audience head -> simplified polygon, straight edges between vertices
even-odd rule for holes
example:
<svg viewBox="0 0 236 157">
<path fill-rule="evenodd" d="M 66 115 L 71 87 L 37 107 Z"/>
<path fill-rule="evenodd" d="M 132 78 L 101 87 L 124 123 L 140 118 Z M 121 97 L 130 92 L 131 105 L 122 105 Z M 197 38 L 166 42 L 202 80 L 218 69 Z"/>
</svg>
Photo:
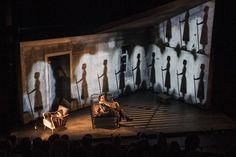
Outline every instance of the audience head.
<svg viewBox="0 0 236 157">
<path fill-rule="evenodd" d="M 200 139 L 198 135 L 196 134 L 190 134 L 192 135 L 188 135 L 185 140 L 185 150 L 188 151 L 194 151 L 199 147 L 200 143 Z"/>
<path fill-rule="evenodd" d="M 86 134 L 82 139 L 82 145 L 85 146 L 91 146 L 92 144 L 92 142 L 93 138 L 91 134 Z"/>
<path fill-rule="evenodd" d="M 67 134 L 63 134 L 62 136 L 61 134 L 61 139 L 68 141 L 69 140 L 69 136 Z"/>
<path fill-rule="evenodd" d="M 57 139 L 61 138 L 60 137 L 59 134 L 54 134 L 52 135 L 48 138 L 49 143 L 50 142 L 51 143 Z"/>
<path fill-rule="evenodd" d="M 41 147 L 43 142 L 41 138 L 39 137 L 37 137 L 33 139 L 33 148 L 40 148 Z"/>
<path fill-rule="evenodd" d="M 112 138 L 112 143 L 115 145 L 119 146 L 121 143 L 121 137 L 119 135 Z"/>
<path fill-rule="evenodd" d="M 167 144 L 167 140 L 164 134 L 165 133 L 160 132 L 157 139 L 157 145 L 158 145 L 162 146 Z"/>
</svg>

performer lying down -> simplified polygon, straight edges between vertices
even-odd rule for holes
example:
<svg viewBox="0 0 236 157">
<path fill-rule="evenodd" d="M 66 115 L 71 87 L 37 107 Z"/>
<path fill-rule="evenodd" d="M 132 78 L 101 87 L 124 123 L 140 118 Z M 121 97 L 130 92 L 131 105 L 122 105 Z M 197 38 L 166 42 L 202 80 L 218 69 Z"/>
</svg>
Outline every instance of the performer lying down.
<svg viewBox="0 0 236 157">
<path fill-rule="evenodd" d="M 121 122 L 121 119 L 126 119 L 126 121 L 132 121 L 133 119 L 128 116 L 122 108 L 120 108 L 119 103 L 113 100 L 111 101 L 113 102 L 110 102 L 106 101 L 105 97 L 104 95 L 100 95 L 99 98 L 99 103 L 100 105 L 98 109 L 98 113 L 101 115 L 105 115 L 109 114 L 114 115 L 118 115 Z"/>
</svg>

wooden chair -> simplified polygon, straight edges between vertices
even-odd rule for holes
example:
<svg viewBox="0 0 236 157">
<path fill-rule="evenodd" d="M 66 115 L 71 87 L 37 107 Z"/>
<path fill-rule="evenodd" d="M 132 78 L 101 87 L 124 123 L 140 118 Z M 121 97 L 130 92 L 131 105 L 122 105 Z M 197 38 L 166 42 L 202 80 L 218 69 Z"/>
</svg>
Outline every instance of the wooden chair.
<svg viewBox="0 0 236 157">
<path fill-rule="evenodd" d="M 44 130 L 47 127 L 51 129 L 53 134 L 55 129 L 65 127 L 66 125 L 67 120 L 69 115 L 69 109 L 66 107 L 61 105 L 60 104 L 57 110 L 58 111 L 52 112 L 44 112 L 43 115 L 43 120 Z"/>
</svg>

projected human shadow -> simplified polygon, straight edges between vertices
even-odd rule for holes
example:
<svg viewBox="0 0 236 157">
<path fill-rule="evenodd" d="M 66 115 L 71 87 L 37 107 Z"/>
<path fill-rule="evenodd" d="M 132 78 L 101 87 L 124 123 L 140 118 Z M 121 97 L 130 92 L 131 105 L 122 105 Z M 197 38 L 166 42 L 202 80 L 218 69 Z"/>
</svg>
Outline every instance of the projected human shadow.
<svg viewBox="0 0 236 157">
<path fill-rule="evenodd" d="M 57 109 L 58 105 L 62 103 L 67 103 L 67 105 L 69 100 L 68 91 L 69 91 L 68 88 L 69 88 L 68 86 L 69 79 L 66 74 L 62 67 L 61 66 L 57 66 L 56 69 L 56 71 L 54 71 L 54 75 L 56 82 L 55 86 L 56 100 L 56 104 L 55 104 L 52 106 L 53 110 Z"/>
<path fill-rule="evenodd" d="M 98 78 L 99 80 L 102 76 L 103 77 L 103 81 L 102 92 L 106 94 L 108 94 L 106 93 L 110 91 L 109 90 L 108 78 L 107 73 L 107 60 L 105 59 L 103 63 L 104 66 L 103 73 L 100 77 L 99 75 Z"/>
<path fill-rule="evenodd" d="M 169 46 L 170 39 L 172 38 L 172 28 L 171 19 L 170 17 L 167 21 L 166 26 L 166 31 L 165 35 L 167 39 L 167 43 L 164 44 L 167 46 Z"/>
<path fill-rule="evenodd" d="M 134 71 L 136 70 L 136 79 L 135 83 L 137 87 L 138 90 L 140 88 L 141 80 L 140 64 L 140 53 L 138 53 L 137 56 L 137 63 L 136 67 L 135 67 L 131 70 Z"/>
<path fill-rule="evenodd" d="M 187 50 L 187 45 L 189 41 L 189 11 L 187 11 L 185 15 L 185 18 L 184 19 L 179 21 L 180 25 L 180 30 L 181 44 L 181 49 L 186 50 Z M 183 23 L 184 21 L 184 25 L 183 36 L 182 35 L 181 27 L 181 23 Z M 185 45 L 182 45 L 182 40 L 184 41 Z"/>
<path fill-rule="evenodd" d="M 202 44 L 202 49 L 201 49 L 197 52 L 201 54 L 206 54 L 205 49 L 205 47 L 208 43 L 208 25 L 207 27 L 208 13 L 209 7 L 207 6 L 205 6 L 204 10 L 204 14 L 203 21 L 202 21 L 198 23 L 198 21 L 196 22 L 197 26 L 197 31 L 198 32 L 198 24 L 199 25 L 203 24 L 202 25 L 201 36 L 200 41 L 201 46 Z M 198 50 L 199 48 L 199 33 L 198 33 L 197 33 L 198 40 Z"/>
<path fill-rule="evenodd" d="M 148 65 L 147 64 L 147 68 L 151 67 L 151 73 L 149 78 L 151 85 L 150 89 L 153 91 L 154 90 L 154 86 L 156 82 L 155 71 L 155 54 L 153 51 L 152 56 L 152 63 Z"/>
<path fill-rule="evenodd" d="M 200 104 L 202 104 L 202 100 L 203 101 L 205 97 L 204 86 L 204 79 L 203 81 L 204 77 L 204 72 L 205 66 L 206 65 L 202 64 L 200 66 L 201 71 L 199 77 L 197 78 L 196 79 L 194 75 L 194 87 L 195 93 L 196 93 L 195 80 L 199 80 L 197 93 L 197 97 L 199 100 Z M 196 94 L 195 95 L 195 100 L 196 98 Z"/>
<path fill-rule="evenodd" d="M 177 80 L 179 80 L 178 77 L 180 75 L 182 75 L 180 89 L 181 94 L 182 92 L 182 100 L 184 101 L 185 94 L 187 93 L 187 84 L 186 75 L 186 71 L 187 69 L 186 68 L 187 60 L 183 60 L 183 68 L 181 73 L 177 73 Z"/>
<path fill-rule="evenodd" d="M 170 68 L 170 63 L 171 57 L 169 56 L 167 56 L 167 61 L 166 68 L 160 70 L 165 71 L 166 71 L 165 80 L 166 94 L 169 95 L 169 90 L 171 87 L 171 83 Z M 163 77 L 163 74 L 162 75 Z"/>
<path fill-rule="evenodd" d="M 179 43 L 178 43 L 174 49 L 177 55 L 177 57 L 180 57 L 181 51 L 181 47 Z"/>
<path fill-rule="evenodd" d="M 115 70 L 116 81 L 117 87 L 118 89 L 118 85 L 117 76 L 119 73 L 119 85 L 118 94 L 120 89 L 121 92 L 121 96 L 122 95 L 124 94 L 125 82 L 125 75 L 126 65 L 123 63 L 125 62 L 121 57 L 120 69 L 117 73 Z"/>
<path fill-rule="evenodd" d="M 34 92 L 35 92 L 34 99 L 34 112 L 37 112 L 38 113 L 38 117 L 42 116 L 41 115 L 41 113 L 43 109 L 42 95 L 40 89 L 40 79 L 39 81 L 40 74 L 39 72 L 35 72 L 34 77 L 35 81 L 34 85 L 34 89 L 27 93 L 29 95 Z M 32 109 L 32 104 L 30 104 L 31 106 Z M 29 98 L 29 102 L 31 102 L 30 100 Z"/>
<path fill-rule="evenodd" d="M 163 39 L 158 39 L 157 44 L 157 45 L 160 49 L 160 52 L 163 54 L 165 51 L 166 47 L 164 42 Z"/>
<path fill-rule="evenodd" d="M 87 104 L 87 100 L 89 95 L 88 94 L 88 86 L 86 78 L 87 73 L 86 70 L 86 64 L 84 64 L 86 63 L 82 64 L 82 70 L 83 70 L 82 74 L 82 78 L 80 80 L 76 81 L 77 84 L 81 82 L 82 80 L 81 91 L 81 99 L 85 100 L 84 101 L 83 105 L 81 106 L 83 107 Z M 77 85 L 78 93 L 79 96 L 79 89 Z"/>
</svg>

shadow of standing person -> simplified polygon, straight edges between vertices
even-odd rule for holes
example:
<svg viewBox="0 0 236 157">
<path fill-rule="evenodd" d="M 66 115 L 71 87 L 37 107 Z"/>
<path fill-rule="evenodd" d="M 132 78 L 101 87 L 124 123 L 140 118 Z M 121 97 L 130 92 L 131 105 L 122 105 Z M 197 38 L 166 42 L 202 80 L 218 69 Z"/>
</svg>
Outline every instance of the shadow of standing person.
<svg viewBox="0 0 236 157">
<path fill-rule="evenodd" d="M 83 64 L 82 65 L 83 74 L 82 72 L 82 78 L 75 83 L 78 83 L 82 81 L 82 85 L 80 86 L 82 86 L 81 93 L 81 99 L 85 100 L 84 101 L 83 105 L 81 106 L 84 107 L 85 107 L 87 103 L 88 95 L 88 86 L 86 78 L 87 73 L 86 70 L 86 64 L 85 63 Z"/>
<path fill-rule="evenodd" d="M 105 59 L 103 63 L 104 66 L 103 73 L 102 75 L 97 78 L 99 78 L 103 77 L 103 84 L 102 91 L 106 96 L 109 91 L 109 86 L 107 72 L 108 68 L 107 67 L 107 60 Z"/>
<path fill-rule="evenodd" d="M 181 73 L 178 73 L 178 75 L 182 75 L 181 82 L 180 91 L 182 94 L 182 101 L 184 101 L 185 95 L 187 92 L 187 84 L 186 75 L 186 71 L 187 69 L 186 68 L 187 60 L 183 60 L 183 68 Z"/>
<path fill-rule="evenodd" d="M 198 100 L 199 98 L 200 104 L 201 105 L 202 105 L 202 101 L 203 101 L 205 97 L 204 86 L 204 73 L 205 65 L 203 64 L 200 65 L 201 70 L 200 75 L 198 78 L 194 78 L 194 80 L 199 80 L 198 88 L 197 95 Z"/>
</svg>

